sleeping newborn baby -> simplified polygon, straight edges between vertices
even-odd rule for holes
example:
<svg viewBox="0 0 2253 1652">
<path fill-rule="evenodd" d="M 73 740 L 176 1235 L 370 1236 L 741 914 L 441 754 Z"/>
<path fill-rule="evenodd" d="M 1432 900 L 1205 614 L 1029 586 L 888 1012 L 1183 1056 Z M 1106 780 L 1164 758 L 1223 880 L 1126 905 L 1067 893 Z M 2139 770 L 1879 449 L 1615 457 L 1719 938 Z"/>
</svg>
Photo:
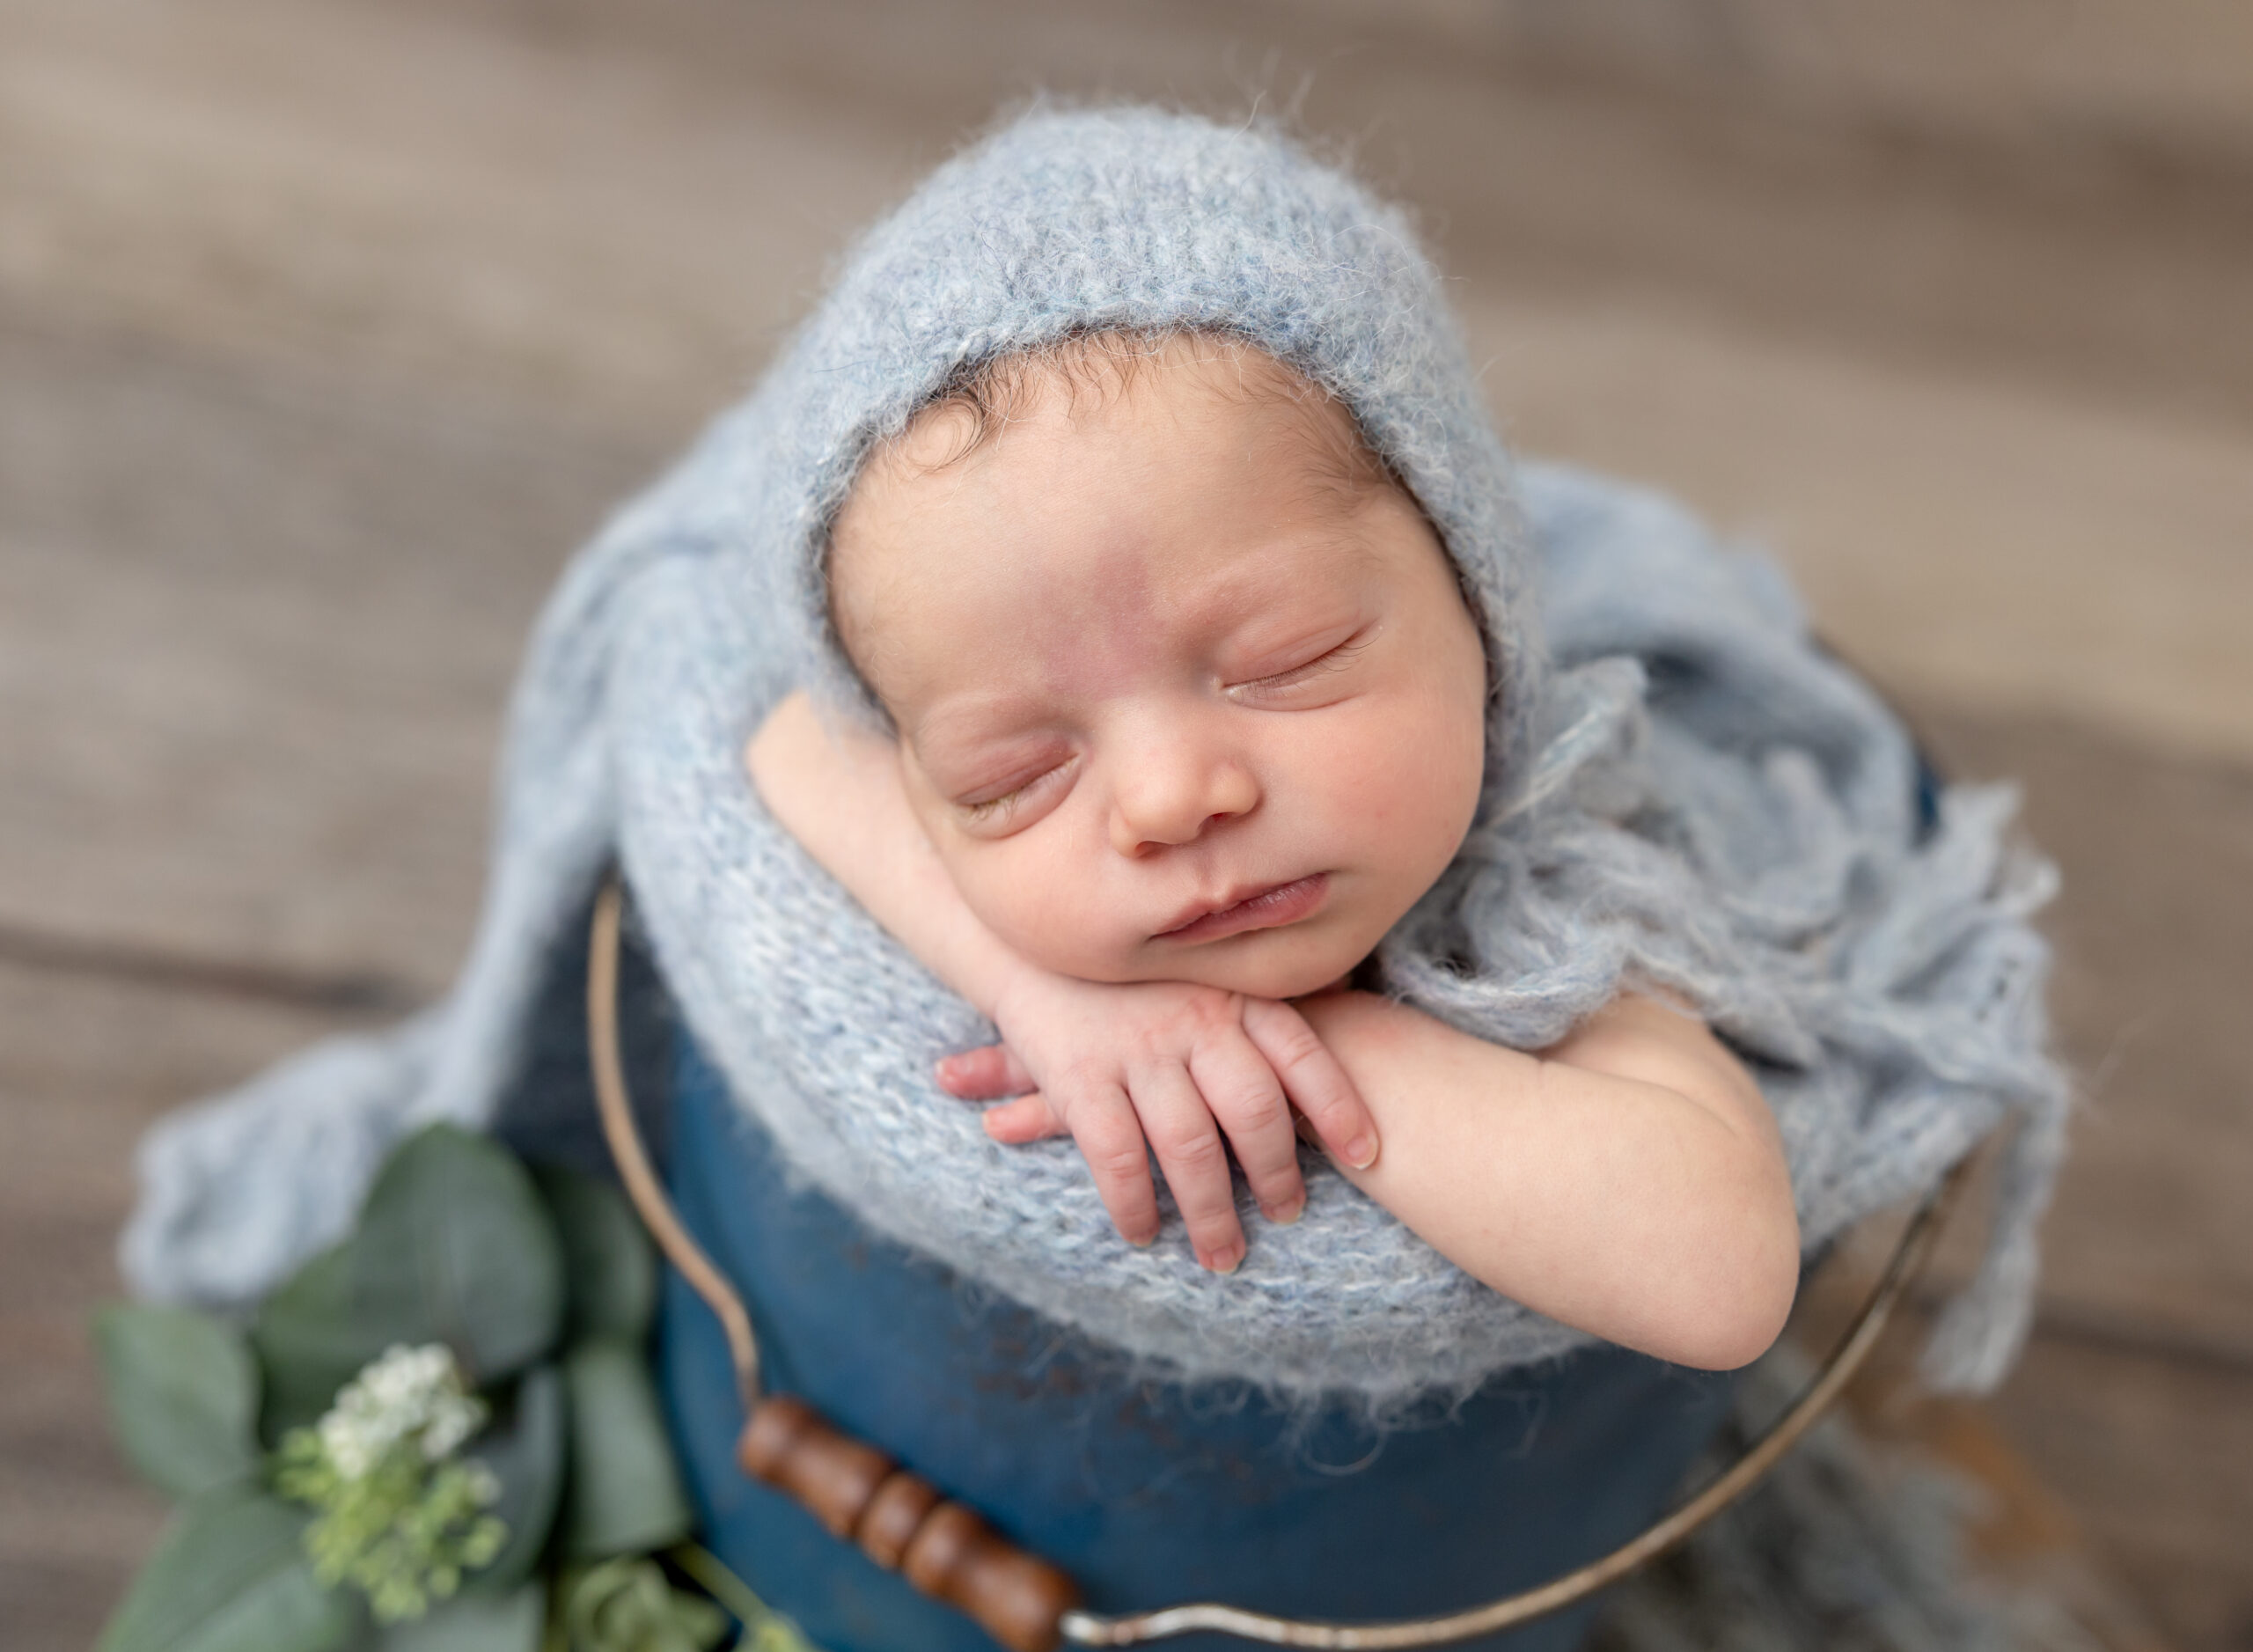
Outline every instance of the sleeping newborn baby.
<svg viewBox="0 0 2253 1652">
<path fill-rule="evenodd" d="M 958 376 L 865 464 L 832 528 L 826 567 L 835 632 L 892 723 L 889 737 L 790 694 L 759 729 L 746 757 L 774 817 L 934 974 L 994 1023 L 1002 1042 L 942 1061 L 940 1083 L 964 1098 L 994 1099 L 986 1128 L 1005 1143 L 1070 1134 L 1122 1236 L 1147 1245 L 1160 1229 L 1152 1155 L 1202 1265 L 1224 1274 L 1246 1255 L 1229 1156 L 1267 1220 L 1291 1222 L 1304 1207 L 1298 1138 L 1317 1142 L 1355 1186 L 1474 1279 L 1562 1323 L 1673 1362 L 1719 1369 L 1747 1363 L 1772 1341 L 1792 1302 L 1801 1256 L 1792 1189 L 1774 1120 L 1750 1076 L 1699 1018 L 1669 998 L 1626 991 L 1550 1048 L 1527 1054 L 1481 1040 L 1351 982 L 1357 966 L 1455 859 L 1479 801 L 1493 675 L 1462 580 L 1427 516 L 1333 398 L 1258 348 L 1222 334 L 1087 334 Z"/>
</svg>

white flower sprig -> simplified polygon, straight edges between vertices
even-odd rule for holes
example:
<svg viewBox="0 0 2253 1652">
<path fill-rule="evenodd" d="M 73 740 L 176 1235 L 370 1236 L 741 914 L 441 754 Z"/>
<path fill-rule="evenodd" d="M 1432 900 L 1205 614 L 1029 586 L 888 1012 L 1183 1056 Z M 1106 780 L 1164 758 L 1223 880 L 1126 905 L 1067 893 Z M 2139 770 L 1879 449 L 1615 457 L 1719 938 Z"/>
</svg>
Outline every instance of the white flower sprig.
<svg viewBox="0 0 2253 1652">
<path fill-rule="evenodd" d="M 486 1404 L 467 1391 L 453 1354 L 444 1344 L 432 1343 L 417 1348 L 394 1344 L 341 1391 L 333 1407 L 316 1425 L 320 1443 L 340 1476 L 348 1480 L 362 1479 L 400 1441 L 414 1439 L 426 1462 L 436 1463 L 448 1457 L 481 1426 L 488 1414 Z"/>
<path fill-rule="evenodd" d="M 483 1425 L 489 1409 L 468 1390 L 451 1350 L 440 1343 L 415 1348 L 397 1344 L 362 1369 L 314 1427 L 292 1430 L 283 1443 L 275 1485 L 283 1494 L 313 1506 L 319 1513 L 305 1531 L 305 1546 L 324 1585 L 351 1582 L 366 1594 L 376 1619 L 384 1623 L 420 1617 L 432 1599 L 451 1597 L 466 1572 L 492 1562 L 506 1540 L 506 1527 L 486 1511 L 501 1495 L 499 1480 L 483 1462 L 454 1460 L 454 1453 Z"/>
</svg>

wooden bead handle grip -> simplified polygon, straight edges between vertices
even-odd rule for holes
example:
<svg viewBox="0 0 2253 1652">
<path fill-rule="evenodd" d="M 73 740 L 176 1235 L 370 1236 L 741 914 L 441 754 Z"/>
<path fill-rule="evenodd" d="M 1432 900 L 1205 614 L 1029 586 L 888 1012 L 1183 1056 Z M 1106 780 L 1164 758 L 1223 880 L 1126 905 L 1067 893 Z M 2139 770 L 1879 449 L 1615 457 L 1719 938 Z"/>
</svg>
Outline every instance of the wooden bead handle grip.
<svg viewBox="0 0 2253 1652">
<path fill-rule="evenodd" d="M 745 1473 L 787 1494 L 810 1510 L 834 1537 L 855 1541 L 877 1564 L 902 1573 L 915 1589 L 970 1615 L 1012 1652 L 1049 1652 L 1061 1641 L 1060 1620 L 1078 1602 L 1078 1590 L 1064 1572 L 1007 1542 L 966 1506 L 944 1499 L 926 1480 L 898 1466 L 876 1448 L 842 1434 L 801 1399 L 771 1395 L 754 1406 L 738 1444 L 738 1460 Z"/>
</svg>

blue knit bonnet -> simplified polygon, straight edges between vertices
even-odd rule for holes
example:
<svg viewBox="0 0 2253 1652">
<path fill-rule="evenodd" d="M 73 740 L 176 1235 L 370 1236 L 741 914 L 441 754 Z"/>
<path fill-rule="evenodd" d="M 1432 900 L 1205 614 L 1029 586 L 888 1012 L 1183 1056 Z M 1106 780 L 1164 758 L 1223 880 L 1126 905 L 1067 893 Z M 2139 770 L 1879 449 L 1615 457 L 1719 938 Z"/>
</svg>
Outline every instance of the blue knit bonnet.
<svg viewBox="0 0 2253 1652">
<path fill-rule="evenodd" d="M 802 479 L 804 548 L 778 560 L 802 571 L 795 596 L 815 641 L 801 672 L 835 704 L 870 703 L 827 620 L 822 564 L 826 532 L 867 457 L 966 370 L 1095 331 L 1222 333 L 1259 348 L 1338 399 L 1373 452 L 1405 482 L 1439 532 L 1484 634 L 1496 695 L 1489 748 L 1501 772 L 1522 753 L 1542 672 L 1536 630 L 1525 621 L 1527 556 L 1505 453 L 1486 415 L 1462 338 L 1403 213 L 1264 128 L 1220 126 L 1145 108 L 1035 113 L 941 166 L 904 206 L 867 234 L 763 391 L 792 412 L 774 473 Z"/>
</svg>

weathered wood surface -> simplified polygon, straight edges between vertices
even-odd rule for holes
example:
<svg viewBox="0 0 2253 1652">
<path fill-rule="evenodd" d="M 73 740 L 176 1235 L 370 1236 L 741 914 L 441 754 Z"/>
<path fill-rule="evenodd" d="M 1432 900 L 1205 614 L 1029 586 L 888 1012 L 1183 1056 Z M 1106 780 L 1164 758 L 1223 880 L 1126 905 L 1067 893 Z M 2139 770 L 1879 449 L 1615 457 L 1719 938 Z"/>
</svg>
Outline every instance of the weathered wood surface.
<svg viewBox="0 0 2253 1652">
<path fill-rule="evenodd" d="M 334 1018 L 244 998 L 117 983 L 93 976 L 0 964 L 0 1641 L 34 1652 L 70 1652 L 86 1647 L 159 1526 L 163 1507 L 118 1462 L 104 1428 L 87 1323 L 92 1306 L 118 1294 L 110 1257 L 117 1223 L 131 1196 L 131 1149 L 141 1129 L 183 1096 L 226 1083 L 340 1024 Z"/>
<path fill-rule="evenodd" d="M 1446 241 L 1499 411 L 1528 444 L 1651 476 L 1777 542 L 1827 630 L 1904 698 L 1951 768 L 2024 779 L 2030 827 L 2066 869 L 2058 1008 L 2090 1098 L 2051 1233 L 2044 1331 L 1992 1413 L 2178 1645 L 2224 1648 L 2250 1636 L 2253 1420 L 2253 1033 L 2242 1009 L 2253 946 L 2253 341 L 2227 325 L 2253 272 L 2252 239 L 2194 188 L 2139 203 L 1973 180 L 1867 143 L 1585 78 L 1552 84 L 1409 29 L 1372 37 L 1341 4 L 1264 58 L 1279 26 L 1257 4 L 1157 10 L 1131 26 L 1090 6 L 746 10 L 690 0 L 643 8 L 15 0 L 0 11 L 0 1624 L 11 1648 L 84 1645 L 155 1525 L 104 1445 L 82 1334 L 129 1190 L 129 1142 L 161 1108 L 239 1079 L 317 1033 L 441 988 L 469 930 L 481 877 L 490 757 L 520 638 L 568 549 L 752 371 L 843 237 L 999 99 L 1034 79 L 1214 98 L 1319 70 L 1304 115 L 1419 199 Z"/>
</svg>

